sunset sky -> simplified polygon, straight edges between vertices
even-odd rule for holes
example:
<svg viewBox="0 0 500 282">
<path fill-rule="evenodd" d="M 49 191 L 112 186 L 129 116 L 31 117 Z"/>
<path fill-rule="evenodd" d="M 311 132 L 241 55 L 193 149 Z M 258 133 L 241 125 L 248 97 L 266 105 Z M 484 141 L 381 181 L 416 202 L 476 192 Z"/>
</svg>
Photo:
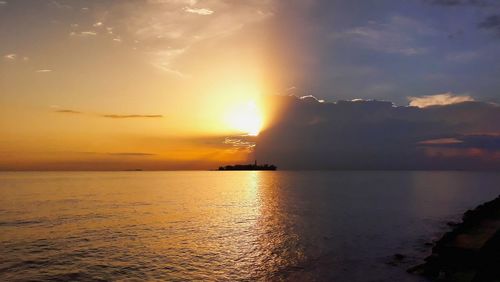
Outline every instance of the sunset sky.
<svg viewBox="0 0 500 282">
<path fill-rule="evenodd" d="M 412 0 L 407 1 L 293 0 L 289 1 L 267 0 L 230 1 L 226 0 L 71 1 L 57 0 L 1 0 L 0 8 L 0 170 L 98 169 L 205 169 L 228 163 L 245 162 L 254 158 L 253 146 L 262 131 L 267 155 L 287 139 L 271 129 L 290 124 L 285 118 L 301 113 L 269 102 L 269 96 L 315 96 L 314 103 L 359 99 L 392 101 L 394 106 L 415 106 L 417 110 L 463 103 L 486 106 L 489 115 L 476 120 L 478 126 L 463 128 L 442 127 L 441 133 L 427 131 L 419 138 L 406 138 L 414 143 L 445 139 L 451 144 L 467 143 L 471 135 L 489 136 L 489 152 L 482 151 L 495 166 L 500 159 L 500 128 L 487 122 L 498 117 L 500 97 L 500 29 L 500 2 L 493 0 Z M 429 120 L 426 110 L 421 110 L 418 120 Z M 397 114 L 397 118 L 414 121 L 415 117 Z M 442 121 L 444 115 L 433 113 L 433 120 Z M 314 115 L 315 123 L 330 116 Z M 292 136 L 301 136 L 296 130 Z"/>
</svg>

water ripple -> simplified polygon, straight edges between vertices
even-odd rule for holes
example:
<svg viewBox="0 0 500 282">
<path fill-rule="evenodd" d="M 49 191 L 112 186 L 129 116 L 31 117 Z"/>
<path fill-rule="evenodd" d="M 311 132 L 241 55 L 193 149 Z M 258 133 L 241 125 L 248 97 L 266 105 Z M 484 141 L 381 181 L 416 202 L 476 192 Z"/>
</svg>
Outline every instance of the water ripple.
<svg viewBox="0 0 500 282">
<path fill-rule="evenodd" d="M 388 277 L 395 281 L 419 281 L 415 277 L 407 275 L 404 269 L 386 265 L 386 259 L 396 252 L 411 252 L 417 243 L 439 231 L 435 226 L 436 220 L 460 215 L 467 205 L 471 207 L 499 193 L 500 175 L 471 174 L 403 172 L 395 175 L 390 173 L 274 172 L 212 173 L 208 172 L 141 173 L 87 173 L 18 174 L 0 177 L 0 281 L 83 281 L 136 280 L 187 281 L 191 280 L 214 281 L 382 281 Z M 430 183 L 446 183 L 438 193 Z M 359 183 L 384 183 L 384 185 L 367 187 Z M 387 201 L 388 197 L 399 201 Z"/>
</svg>

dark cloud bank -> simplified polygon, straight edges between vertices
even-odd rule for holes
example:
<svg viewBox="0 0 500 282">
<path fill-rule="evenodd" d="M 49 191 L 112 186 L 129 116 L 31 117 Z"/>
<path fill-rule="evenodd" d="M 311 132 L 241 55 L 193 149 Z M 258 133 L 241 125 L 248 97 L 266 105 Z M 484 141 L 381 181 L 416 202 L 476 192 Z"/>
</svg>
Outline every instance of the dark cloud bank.
<svg viewBox="0 0 500 282">
<path fill-rule="evenodd" d="M 496 4 L 496 0 L 424 0 L 424 1 L 435 5 L 448 6 L 475 6 L 486 7 L 491 6 Z"/>
<path fill-rule="evenodd" d="M 496 33 L 497 36 L 500 37 L 500 14 L 495 14 L 497 15 L 491 15 L 487 17 L 481 22 L 478 25 L 479 28 L 483 29 L 490 30 Z"/>
<path fill-rule="evenodd" d="M 270 103 L 278 110 L 275 122 L 258 136 L 255 154 L 258 160 L 273 163 L 284 169 L 447 169 L 500 170 L 500 106 L 496 104 L 472 101 L 442 106 L 432 106 L 424 108 L 410 107 L 396 107 L 391 102 L 377 101 L 340 101 L 333 103 L 322 103 L 312 97 L 300 98 L 293 96 L 271 96 Z"/>
</svg>

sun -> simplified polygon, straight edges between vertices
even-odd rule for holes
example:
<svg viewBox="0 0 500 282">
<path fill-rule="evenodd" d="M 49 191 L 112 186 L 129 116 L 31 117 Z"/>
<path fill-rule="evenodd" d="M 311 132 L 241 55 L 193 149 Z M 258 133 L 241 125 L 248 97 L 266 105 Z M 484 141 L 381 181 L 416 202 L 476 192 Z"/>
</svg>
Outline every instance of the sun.
<svg viewBox="0 0 500 282">
<path fill-rule="evenodd" d="M 236 107 L 233 111 L 228 117 L 228 121 L 233 129 L 241 132 L 246 134 L 250 136 L 257 136 L 260 132 L 263 125 L 262 114 L 257 105 L 253 100 L 243 105 Z"/>
</svg>

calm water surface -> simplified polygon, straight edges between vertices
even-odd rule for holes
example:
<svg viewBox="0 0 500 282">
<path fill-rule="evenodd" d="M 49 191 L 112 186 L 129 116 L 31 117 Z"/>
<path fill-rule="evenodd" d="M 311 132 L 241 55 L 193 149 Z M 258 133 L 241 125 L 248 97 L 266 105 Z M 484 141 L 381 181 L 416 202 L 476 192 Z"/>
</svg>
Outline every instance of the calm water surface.
<svg viewBox="0 0 500 282">
<path fill-rule="evenodd" d="M 471 208 L 500 194 L 500 173 L 459 172 L 215 172 L 30 172 L 0 173 L 0 281 L 51 280 L 250 280 L 325 281 L 421 281 L 421 278 L 406 274 L 405 269 L 427 255 L 429 250 L 425 243 L 440 236 L 449 220 L 457 220 L 466 209 Z M 409 256 L 404 263 L 394 265 L 390 263 L 395 252 Z"/>
</svg>

